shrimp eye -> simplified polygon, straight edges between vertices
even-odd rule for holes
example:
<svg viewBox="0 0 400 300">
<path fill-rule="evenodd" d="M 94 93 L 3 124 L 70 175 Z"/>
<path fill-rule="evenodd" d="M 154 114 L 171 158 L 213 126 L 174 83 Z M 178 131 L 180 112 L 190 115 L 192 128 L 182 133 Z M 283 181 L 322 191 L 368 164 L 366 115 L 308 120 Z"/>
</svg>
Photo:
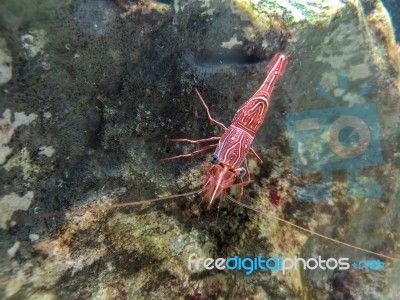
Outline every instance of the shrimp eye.
<svg viewBox="0 0 400 300">
<path fill-rule="evenodd" d="M 209 160 L 211 164 L 218 164 L 219 160 L 218 156 L 215 154 L 211 155 L 211 156 Z"/>
<path fill-rule="evenodd" d="M 239 167 L 239 176 L 242 177 L 246 175 L 246 171 L 245 168 L 241 167 L 240 169 Z"/>
</svg>

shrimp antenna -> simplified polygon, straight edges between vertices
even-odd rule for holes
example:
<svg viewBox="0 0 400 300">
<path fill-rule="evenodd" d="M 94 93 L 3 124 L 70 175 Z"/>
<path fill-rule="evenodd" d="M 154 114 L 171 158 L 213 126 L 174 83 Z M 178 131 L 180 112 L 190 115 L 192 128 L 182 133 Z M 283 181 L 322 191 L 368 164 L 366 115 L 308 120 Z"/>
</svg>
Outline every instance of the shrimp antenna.
<svg viewBox="0 0 400 300">
<path fill-rule="evenodd" d="M 82 212 L 93 212 L 100 211 L 104 209 L 109 209 L 126 207 L 139 206 L 157 202 L 165 200 L 170 200 L 178 198 L 192 195 L 196 194 L 200 194 L 205 190 L 202 188 L 197 190 L 184 193 L 165 196 L 149 199 L 119 203 L 109 204 L 101 204 L 95 207 L 90 207 L 78 209 L 73 209 L 43 213 L 27 216 L 13 216 L 9 222 L 20 222 L 53 217 L 60 217 L 65 215 L 72 216 L 78 214 Z M 232 185 L 233 186 L 240 185 L 240 182 Z M 245 182 L 245 184 L 252 182 L 251 180 Z"/>
<path fill-rule="evenodd" d="M 58 216 L 69 215 L 69 216 L 78 214 L 84 211 L 89 211 L 91 212 L 100 211 L 104 209 L 109 209 L 125 207 L 137 206 L 144 205 L 156 202 L 165 200 L 169 200 L 201 193 L 203 189 L 193 191 L 184 193 L 165 196 L 150 199 L 135 201 L 120 203 L 108 204 L 104 204 L 94 207 L 85 208 L 79 209 L 72 209 L 68 210 L 51 212 L 34 215 L 28 216 L 15 216 L 10 220 L 15 222 L 26 221 L 36 219 L 46 218 Z"/>
<path fill-rule="evenodd" d="M 264 215 L 292 226 L 302 231 L 309 233 L 309 234 L 317 236 L 330 241 L 334 243 L 339 244 L 367 253 L 372 254 L 377 256 L 395 261 L 400 261 L 400 259 L 395 257 L 390 256 L 375 252 L 359 247 L 355 245 L 344 242 L 341 241 L 324 235 L 314 231 L 301 226 L 295 224 L 282 218 L 276 216 L 270 213 L 265 212 L 261 211 L 243 203 L 237 201 L 230 196 L 228 194 L 227 197 L 231 202 L 253 211 L 259 214 Z"/>
</svg>

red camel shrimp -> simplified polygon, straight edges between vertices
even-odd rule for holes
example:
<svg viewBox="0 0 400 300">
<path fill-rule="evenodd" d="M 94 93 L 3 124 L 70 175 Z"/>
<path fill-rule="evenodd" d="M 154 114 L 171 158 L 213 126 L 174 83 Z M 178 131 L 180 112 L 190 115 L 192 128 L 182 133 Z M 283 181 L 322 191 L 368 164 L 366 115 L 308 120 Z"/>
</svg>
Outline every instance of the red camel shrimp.
<svg viewBox="0 0 400 300">
<path fill-rule="evenodd" d="M 247 165 L 246 158 L 249 153 L 257 158 L 258 162 L 263 162 L 251 147 L 255 135 L 259 129 L 264 119 L 268 109 L 271 94 L 277 80 L 281 76 L 285 69 L 287 62 L 287 56 L 281 53 L 276 53 L 268 67 L 266 79 L 256 93 L 238 109 L 232 120 L 231 126 L 227 127 L 221 123 L 212 118 L 208 108 L 197 89 L 196 92 L 207 112 L 209 118 L 211 122 L 223 128 L 225 133 L 220 137 L 213 137 L 199 140 L 179 139 L 172 139 L 169 141 L 180 142 L 186 142 L 197 144 L 204 142 L 218 141 L 218 143 L 207 145 L 192 153 L 164 159 L 169 160 L 173 159 L 193 156 L 203 151 L 216 147 L 214 154 L 210 157 L 210 161 L 213 165 L 209 170 L 201 193 L 208 201 L 208 209 L 214 200 L 223 195 L 226 190 L 233 185 L 238 177 L 240 181 L 241 190 L 238 201 L 242 198 L 244 184 L 243 177 L 247 172 L 248 180 L 250 176 Z"/>
</svg>

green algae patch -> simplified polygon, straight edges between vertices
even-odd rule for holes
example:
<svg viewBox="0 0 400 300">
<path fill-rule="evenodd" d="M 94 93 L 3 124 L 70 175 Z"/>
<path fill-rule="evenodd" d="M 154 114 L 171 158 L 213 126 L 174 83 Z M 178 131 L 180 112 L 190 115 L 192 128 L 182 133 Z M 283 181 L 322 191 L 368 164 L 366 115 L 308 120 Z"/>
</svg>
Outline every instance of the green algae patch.
<svg viewBox="0 0 400 300">
<path fill-rule="evenodd" d="M 348 5 L 356 5 L 351 1 L 274 1 L 264 0 L 250 1 L 236 0 L 232 2 L 232 8 L 235 13 L 239 14 L 242 18 L 250 20 L 254 27 L 263 32 L 267 32 L 271 29 L 279 30 L 279 28 L 283 27 L 287 29 L 291 29 L 318 25 L 322 25 L 330 20 L 332 16 L 346 9 Z"/>
</svg>

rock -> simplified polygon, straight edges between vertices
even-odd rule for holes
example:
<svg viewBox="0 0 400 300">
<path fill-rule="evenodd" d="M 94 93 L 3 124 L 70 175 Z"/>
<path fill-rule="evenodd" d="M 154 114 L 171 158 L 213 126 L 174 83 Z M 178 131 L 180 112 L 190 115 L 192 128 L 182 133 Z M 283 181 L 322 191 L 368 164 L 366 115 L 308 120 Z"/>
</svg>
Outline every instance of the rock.
<svg viewBox="0 0 400 300">
<path fill-rule="evenodd" d="M 10 248 L 9 248 L 7 252 L 10 257 L 14 257 L 14 256 L 18 250 L 18 249 L 20 246 L 20 242 L 18 241 L 16 241 L 14 245 Z"/>
<path fill-rule="evenodd" d="M 19 249 L 1 260 L 0 298 L 62 299 L 95 298 L 225 299 L 370 298 L 397 297 L 396 263 L 384 260 L 385 270 L 304 270 L 300 268 L 288 271 L 258 270 L 247 276 L 243 270 L 188 270 L 188 259 L 193 252 L 197 258 L 259 257 L 347 258 L 352 261 L 380 259 L 375 256 L 333 243 L 277 221 L 277 217 L 337 239 L 398 258 L 398 219 L 399 170 L 399 59 L 389 18 L 380 1 L 242 1 L 190 1 L 72 0 L 57 2 L 44 0 L 36 5 L 24 0 L 17 6 L 14 1 L 6 0 L 2 8 L 9 16 L 0 26 L 0 35 L 6 37 L 7 45 L 0 40 L 0 59 L 5 52 L 13 68 L 1 73 L 0 105 L 2 109 L 0 144 L 0 166 L 1 250 Z M 251 157 L 252 183 L 246 186 L 243 202 L 270 215 L 259 214 L 223 200 L 209 209 L 196 193 L 204 181 L 206 155 L 168 162 L 160 159 L 193 151 L 192 145 L 168 143 L 167 138 L 199 139 L 221 135 L 221 131 L 209 123 L 206 113 L 194 92 L 194 86 L 199 89 L 214 118 L 228 125 L 237 108 L 255 92 L 265 77 L 265 66 L 277 50 L 289 54 L 288 69 L 274 90 L 266 120 L 253 143 L 265 162 L 258 166 Z M 139 205 L 139 200 L 158 198 L 193 191 L 192 195 Z M 122 208 L 117 204 L 132 201 L 131 208 Z M 6 226 L 13 216 L 19 221 L 11 227 Z"/>
<path fill-rule="evenodd" d="M 23 125 L 26 125 L 32 122 L 37 118 L 37 114 L 31 113 L 29 116 L 22 112 L 18 112 L 14 113 L 14 121 L 11 120 L 12 114 L 10 110 L 6 109 L 3 114 L 3 118 L 0 121 L 1 130 L 0 133 L 0 166 L 6 162 L 7 158 L 12 152 L 12 148 L 7 146 L 10 142 L 14 133 L 17 128 Z"/>
<path fill-rule="evenodd" d="M 28 191 L 25 195 L 21 197 L 17 193 L 12 193 L 8 195 L 3 196 L 0 200 L 0 225 L 2 229 L 7 229 L 7 222 L 10 221 L 14 211 L 21 210 L 27 210 L 29 207 L 34 197 L 34 193 L 32 191 Z"/>
<path fill-rule="evenodd" d="M 43 146 L 39 148 L 39 152 L 38 153 L 39 155 L 43 155 L 49 157 L 50 157 L 55 153 L 55 149 L 51 146 L 45 147 L 47 146 Z"/>
<path fill-rule="evenodd" d="M 7 47 L 6 41 L 4 38 L 0 38 L 0 85 L 4 84 L 11 80 L 12 76 L 12 58 L 10 53 Z"/>
</svg>

